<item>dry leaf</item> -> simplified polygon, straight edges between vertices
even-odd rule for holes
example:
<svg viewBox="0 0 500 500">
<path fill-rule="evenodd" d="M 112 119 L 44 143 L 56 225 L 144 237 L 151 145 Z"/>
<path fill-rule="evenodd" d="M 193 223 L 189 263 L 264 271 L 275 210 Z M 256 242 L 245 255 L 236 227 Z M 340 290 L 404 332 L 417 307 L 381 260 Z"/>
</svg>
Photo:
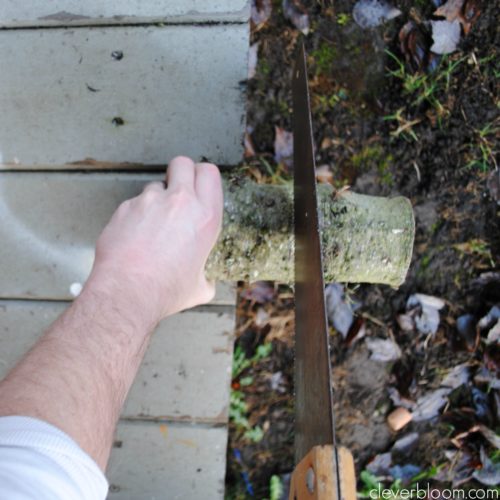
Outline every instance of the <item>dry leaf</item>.
<svg viewBox="0 0 500 500">
<path fill-rule="evenodd" d="M 283 162 L 289 168 L 293 163 L 293 133 L 286 130 L 280 127 L 276 126 L 275 129 L 275 139 L 274 143 L 275 159 L 277 163 Z"/>
<path fill-rule="evenodd" d="M 300 4 L 298 0 L 283 0 L 283 11 L 285 18 L 291 21 L 294 26 L 298 29 L 305 35 L 307 35 L 309 31 L 309 17 L 304 7 Z"/>
<path fill-rule="evenodd" d="M 260 42 L 256 42 L 250 46 L 248 56 L 248 79 L 252 79 L 255 75 L 256 73 L 256 69 L 258 58 L 258 50 Z"/>
<path fill-rule="evenodd" d="M 321 183 L 332 184 L 334 179 L 333 174 L 329 166 L 330 165 L 322 165 L 316 168 L 316 180 Z"/>
<path fill-rule="evenodd" d="M 353 9 L 353 17 L 356 23 L 362 28 L 372 28 L 378 26 L 384 22 L 399 16 L 402 12 L 384 0 L 358 0 Z"/>
<path fill-rule="evenodd" d="M 255 150 L 251 136 L 252 131 L 251 127 L 247 127 L 245 132 L 244 139 L 244 154 L 245 158 L 247 158 L 254 157 L 256 154 Z"/>
<path fill-rule="evenodd" d="M 252 0 L 251 15 L 251 19 L 257 29 L 260 29 L 269 19 L 271 15 L 272 11 L 272 4 L 271 0 Z"/>
<path fill-rule="evenodd" d="M 370 359 L 375 361 L 384 362 L 395 361 L 401 357 L 401 350 L 397 344 L 391 339 L 367 338 L 366 341 L 367 346 L 371 353 Z"/>
<path fill-rule="evenodd" d="M 446 55 L 444 54 L 449 54 L 455 51 L 460 40 L 461 31 L 460 28 L 460 23 L 457 19 L 453 21 L 443 20 L 431 21 L 433 43 L 431 47 L 431 51 L 437 54 Z"/>
<path fill-rule="evenodd" d="M 467 34 L 481 13 L 479 0 L 449 0 L 434 12 L 434 16 L 443 17 L 450 22 L 457 20 L 461 23 L 465 34 Z"/>
</svg>

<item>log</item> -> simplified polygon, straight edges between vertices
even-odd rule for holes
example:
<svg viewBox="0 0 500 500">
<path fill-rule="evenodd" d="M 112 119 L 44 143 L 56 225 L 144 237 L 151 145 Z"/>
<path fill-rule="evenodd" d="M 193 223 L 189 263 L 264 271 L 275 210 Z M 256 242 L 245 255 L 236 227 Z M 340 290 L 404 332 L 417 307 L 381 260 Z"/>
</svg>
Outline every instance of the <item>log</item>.
<svg viewBox="0 0 500 500">
<path fill-rule="evenodd" d="M 339 282 L 380 283 L 398 287 L 404 280 L 411 261 L 415 229 L 415 224 L 411 202 L 405 197 L 386 198 L 362 195 L 347 191 L 336 194 L 332 186 L 321 183 L 318 187 L 318 202 L 325 282 Z M 279 185 L 263 185 L 244 179 L 224 180 L 224 217 L 222 234 L 207 263 L 207 274 L 209 278 L 229 281 L 246 280 L 250 281 L 265 280 L 294 283 L 293 185 L 289 184 Z"/>
</svg>

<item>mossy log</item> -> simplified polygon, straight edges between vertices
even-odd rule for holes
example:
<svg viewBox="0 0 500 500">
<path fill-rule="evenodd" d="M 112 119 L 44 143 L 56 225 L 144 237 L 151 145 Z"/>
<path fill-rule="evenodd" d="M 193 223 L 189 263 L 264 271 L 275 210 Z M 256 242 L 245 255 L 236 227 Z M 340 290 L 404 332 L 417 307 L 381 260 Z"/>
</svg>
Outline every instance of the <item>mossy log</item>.
<svg viewBox="0 0 500 500">
<path fill-rule="evenodd" d="M 404 281 L 411 260 L 415 228 L 413 212 L 409 200 L 403 197 L 387 198 L 362 195 L 347 191 L 337 194 L 330 185 L 321 184 L 317 187 L 325 282 L 359 282 L 388 284 L 397 287 Z M 293 283 L 294 275 L 293 185 L 264 185 L 245 180 L 224 181 L 224 221 L 221 236 L 207 263 L 207 273 L 210 278 L 221 280 L 269 280 Z"/>
</svg>

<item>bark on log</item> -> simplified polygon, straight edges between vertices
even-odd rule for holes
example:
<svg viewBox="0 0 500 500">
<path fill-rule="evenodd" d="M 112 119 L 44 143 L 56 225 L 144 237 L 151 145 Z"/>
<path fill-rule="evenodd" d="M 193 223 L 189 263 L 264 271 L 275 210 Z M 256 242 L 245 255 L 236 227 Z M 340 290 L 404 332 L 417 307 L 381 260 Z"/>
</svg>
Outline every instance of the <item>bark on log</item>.
<svg viewBox="0 0 500 500">
<path fill-rule="evenodd" d="M 409 200 L 403 197 L 388 198 L 360 195 L 348 191 L 335 196 L 332 186 L 321 184 L 317 188 L 325 281 L 381 283 L 398 287 L 404 280 L 411 260 L 415 228 L 413 213 Z M 293 189 L 292 185 L 264 185 L 245 180 L 233 180 L 224 182 L 224 218 L 222 234 L 207 263 L 207 273 L 210 278 L 221 280 L 270 280 L 290 283 L 294 282 Z"/>
</svg>

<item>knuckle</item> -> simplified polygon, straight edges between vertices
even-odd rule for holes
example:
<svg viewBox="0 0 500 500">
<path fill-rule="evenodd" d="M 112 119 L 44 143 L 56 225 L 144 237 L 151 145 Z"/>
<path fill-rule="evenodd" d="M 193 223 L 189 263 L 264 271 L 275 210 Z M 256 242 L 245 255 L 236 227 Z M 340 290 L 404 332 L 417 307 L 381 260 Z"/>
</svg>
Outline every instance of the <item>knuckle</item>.
<svg viewBox="0 0 500 500">
<path fill-rule="evenodd" d="M 182 187 L 173 189 L 170 193 L 170 199 L 173 204 L 180 207 L 184 207 L 192 203 L 193 199 L 193 195 Z"/>
<path fill-rule="evenodd" d="M 210 163 L 201 163 L 198 165 L 202 166 L 206 173 L 210 174 L 212 176 L 216 177 L 220 177 L 220 171 L 218 167 L 214 164 Z"/>
<path fill-rule="evenodd" d="M 158 193 L 154 191 L 150 190 L 143 192 L 140 196 L 141 199 L 144 203 L 149 204 L 153 203 L 157 200 L 158 196 Z"/>
</svg>

